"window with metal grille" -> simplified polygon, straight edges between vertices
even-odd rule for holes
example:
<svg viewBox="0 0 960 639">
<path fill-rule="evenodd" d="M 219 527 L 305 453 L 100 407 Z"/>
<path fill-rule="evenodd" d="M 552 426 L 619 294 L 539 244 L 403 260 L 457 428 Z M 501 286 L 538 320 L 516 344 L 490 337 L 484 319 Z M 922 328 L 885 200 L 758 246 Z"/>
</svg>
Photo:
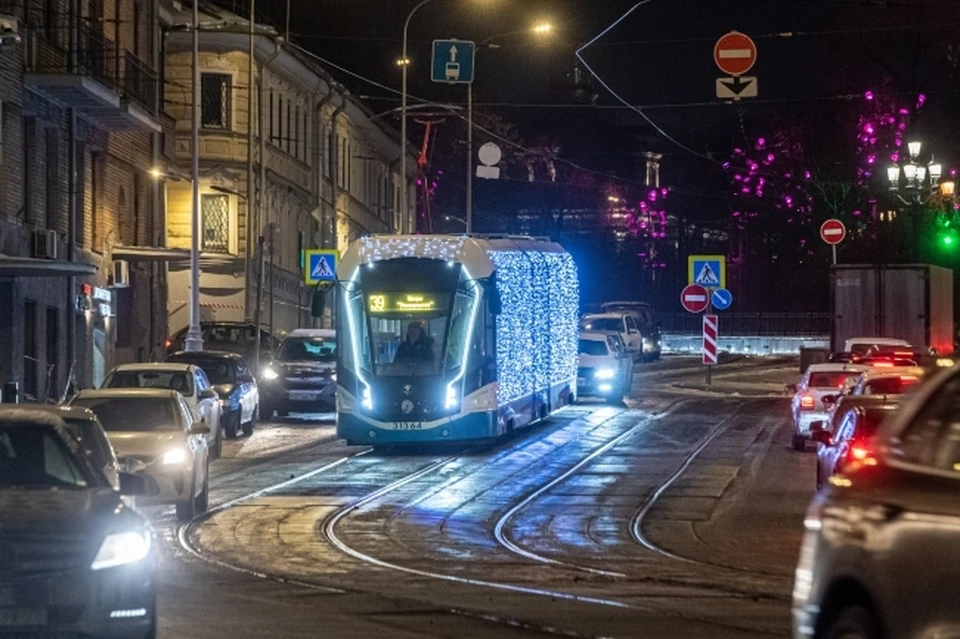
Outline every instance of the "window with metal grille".
<svg viewBox="0 0 960 639">
<path fill-rule="evenodd" d="M 229 196 L 217 194 L 202 194 L 201 199 L 202 233 L 202 251 L 206 252 L 226 254 L 230 254 L 230 223 Z"/>
<path fill-rule="evenodd" d="M 227 74 L 213 73 L 201 73 L 201 126 L 206 129 L 229 129 L 231 76 Z"/>
</svg>

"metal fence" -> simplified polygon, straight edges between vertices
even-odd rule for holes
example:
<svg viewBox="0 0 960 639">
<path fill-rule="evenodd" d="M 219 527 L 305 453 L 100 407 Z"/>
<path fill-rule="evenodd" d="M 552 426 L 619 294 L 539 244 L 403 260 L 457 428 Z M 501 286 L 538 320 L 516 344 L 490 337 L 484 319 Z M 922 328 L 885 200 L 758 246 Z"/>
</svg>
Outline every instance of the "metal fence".
<svg viewBox="0 0 960 639">
<path fill-rule="evenodd" d="M 829 335 L 831 327 L 831 315 L 827 313 L 729 313 L 719 312 L 719 331 L 722 336 L 786 336 L 809 337 Z M 676 335 L 699 335 L 702 331 L 702 316 L 698 314 L 684 313 L 662 313 L 658 315 L 662 333 Z"/>
</svg>

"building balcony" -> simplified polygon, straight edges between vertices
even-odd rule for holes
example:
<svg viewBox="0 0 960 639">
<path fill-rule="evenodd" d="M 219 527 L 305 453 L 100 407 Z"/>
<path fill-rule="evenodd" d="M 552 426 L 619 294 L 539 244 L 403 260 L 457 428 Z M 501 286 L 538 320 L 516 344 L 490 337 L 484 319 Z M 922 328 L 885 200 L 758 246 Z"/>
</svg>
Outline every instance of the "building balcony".
<svg viewBox="0 0 960 639">
<path fill-rule="evenodd" d="M 64 46 L 62 33 L 44 33 L 43 29 L 31 28 L 26 29 L 26 71 L 24 77 L 24 86 L 65 107 L 73 107 L 106 130 L 134 130 L 161 132 L 161 127 L 156 108 L 158 85 L 158 73 L 130 52 L 124 52 L 122 56 L 112 41 L 88 26 L 81 23 L 77 30 L 77 44 L 73 54 Z"/>
</svg>

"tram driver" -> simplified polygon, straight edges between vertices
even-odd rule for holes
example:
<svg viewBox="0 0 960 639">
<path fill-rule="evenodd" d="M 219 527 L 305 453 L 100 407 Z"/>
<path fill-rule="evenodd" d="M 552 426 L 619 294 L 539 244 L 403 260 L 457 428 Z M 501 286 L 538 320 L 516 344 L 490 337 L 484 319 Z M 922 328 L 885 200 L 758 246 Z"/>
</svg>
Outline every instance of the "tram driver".
<svg viewBox="0 0 960 639">
<path fill-rule="evenodd" d="M 434 358 L 434 353 L 433 348 L 434 340 L 425 333 L 422 323 L 418 321 L 412 321 L 407 325 L 406 339 L 401 343 L 396 352 L 394 363 L 403 363 L 421 361 L 432 362 Z"/>
</svg>

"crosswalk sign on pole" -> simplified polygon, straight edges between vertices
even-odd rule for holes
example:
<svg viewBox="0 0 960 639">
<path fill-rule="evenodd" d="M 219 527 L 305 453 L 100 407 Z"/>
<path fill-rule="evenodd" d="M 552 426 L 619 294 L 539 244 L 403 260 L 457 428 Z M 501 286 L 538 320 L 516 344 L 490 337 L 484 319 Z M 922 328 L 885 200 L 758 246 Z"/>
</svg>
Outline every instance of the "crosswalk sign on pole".
<svg viewBox="0 0 960 639">
<path fill-rule="evenodd" d="M 715 289 L 726 288 L 726 272 L 725 255 L 691 255 L 688 259 L 688 283 L 701 285 L 707 288 Z"/>
<path fill-rule="evenodd" d="M 316 285 L 322 282 L 331 282 L 335 280 L 335 275 L 339 257 L 339 251 L 335 249 L 313 249 L 305 251 L 305 256 L 303 273 L 304 277 L 304 282 L 309 285 Z"/>
</svg>

